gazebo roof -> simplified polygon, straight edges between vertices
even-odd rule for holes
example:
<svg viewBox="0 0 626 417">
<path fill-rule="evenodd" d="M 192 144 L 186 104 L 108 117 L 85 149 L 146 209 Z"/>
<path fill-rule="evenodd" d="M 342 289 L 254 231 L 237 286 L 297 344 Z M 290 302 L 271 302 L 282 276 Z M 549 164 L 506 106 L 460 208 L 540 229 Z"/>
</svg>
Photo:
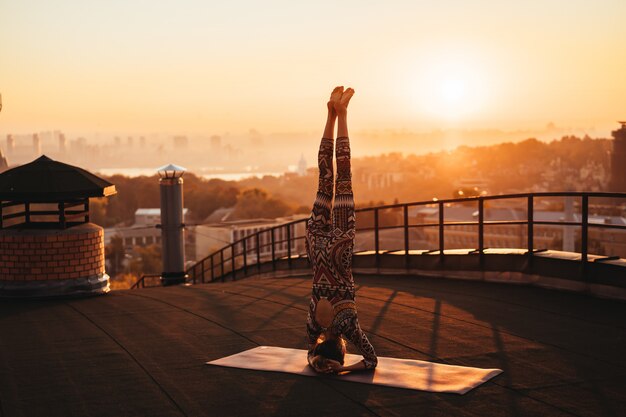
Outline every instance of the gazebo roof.
<svg viewBox="0 0 626 417">
<path fill-rule="evenodd" d="M 91 197 L 103 197 L 116 194 L 115 186 L 109 182 L 83 169 L 67 164 L 55 161 L 44 155 L 29 163 L 22 165 L 6 171 L 0 174 L 0 200 L 39 202 L 52 202 Z"/>
</svg>

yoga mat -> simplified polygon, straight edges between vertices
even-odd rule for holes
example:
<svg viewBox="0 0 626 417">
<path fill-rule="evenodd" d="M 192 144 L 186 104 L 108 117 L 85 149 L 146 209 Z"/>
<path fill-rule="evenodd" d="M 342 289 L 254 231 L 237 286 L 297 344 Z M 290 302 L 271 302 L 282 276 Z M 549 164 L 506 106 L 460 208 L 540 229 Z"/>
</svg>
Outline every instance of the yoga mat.
<svg viewBox="0 0 626 417">
<path fill-rule="evenodd" d="M 338 375 L 318 374 L 308 366 L 306 350 L 293 349 L 267 346 L 260 346 L 255 348 L 209 362 L 206 364 L 228 367 L 268 371 L 283 372 L 309 376 L 320 376 L 355 382 L 434 392 L 463 394 L 478 386 L 501 373 L 501 369 L 486 369 L 451 365 L 415 360 L 378 357 L 378 367 L 373 371 L 361 371 Z M 346 354 L 345 363 L 350 364 L 357 362 L 363 358 L 358 355 Z"/>
</svg>

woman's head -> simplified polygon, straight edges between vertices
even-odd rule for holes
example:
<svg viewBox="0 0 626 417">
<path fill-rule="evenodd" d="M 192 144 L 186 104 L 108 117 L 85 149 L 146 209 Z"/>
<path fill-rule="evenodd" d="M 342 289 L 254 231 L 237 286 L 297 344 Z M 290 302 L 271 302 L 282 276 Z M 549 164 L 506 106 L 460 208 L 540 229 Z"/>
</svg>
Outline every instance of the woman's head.
<svg viewBox="0 0 626 417">
<path fill-rule="evenodd" d="M 325 359 L 330 359 L 338 362 L 343 365 L 346 351 L 346 345 L 342 337 L 319 339 L 314 351 L 315 356 L 320 356 Z"/>
</svg>

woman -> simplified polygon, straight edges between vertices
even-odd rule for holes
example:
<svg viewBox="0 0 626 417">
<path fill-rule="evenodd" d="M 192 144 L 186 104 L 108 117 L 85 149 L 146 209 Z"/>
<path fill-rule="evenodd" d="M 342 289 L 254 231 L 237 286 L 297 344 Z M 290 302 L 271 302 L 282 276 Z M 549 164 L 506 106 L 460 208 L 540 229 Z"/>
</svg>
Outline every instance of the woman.
<svg viewBox="0 0 626 417">
<path fill-rule="evenodd" d="M 328 116 L 318 155 L 319 173 L 319 185 L 311 216 L 307 223 L 306 238 L 307 250 L 313 269 L 313 285 L 307 322 L 308 350 L 308 362 L 316 371 L 325 373 L 362 370 L 376 368 L 377 358 L 373 348 L 367 337 L 360 328 L 356 311 L 354 282 L 351 269 L 355 232 L 355 221 L 354 202 L 351 181 L 350 150 L 347 123 L 347 106 L 355 91 L 350 88 L 336 87 L 332 92 L 328 105 Z M 363 356 L 363 360 L 354 364 L 344 365 L 345 339 L 353 343 Z M 333 176 L 333 153 L 335 120 L 338 122 L 336 153 L 337 177 L 335 183 Z M 333 198 L 333 186 L 335 190 L 335 200 L 331 215 L 331 205 Z"/>
</svg>

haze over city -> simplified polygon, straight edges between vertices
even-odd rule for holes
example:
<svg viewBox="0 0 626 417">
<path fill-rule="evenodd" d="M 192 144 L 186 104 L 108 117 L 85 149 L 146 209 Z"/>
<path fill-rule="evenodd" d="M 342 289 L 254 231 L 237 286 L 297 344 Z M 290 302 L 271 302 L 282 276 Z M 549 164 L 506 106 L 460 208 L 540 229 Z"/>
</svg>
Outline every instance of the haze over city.
<svg viewBox="0 0 626 417">
<path fill-rule="evenodd" d="M 626 54 L 621 53 L 626 27 L 622 24 L 626 3 L 618 0 L 584 1 L 471 2 L 444 1 L 433 4 L 413 1 L 373 2 L 264 2 L 138 1 L 82 2 L 75 0 L 29 1 L 3 2 L 0 8 L 0 87 L 4 103 L 0 126 L 1 135 L 61 130 L 70 138 L 81 135 L 94 144 L 112 143 L 114 136 L 146 136 L 148 141 L 171 140 L 171 135 L 184 135 L 207 143 L 213 134 L 234 140 L 234 146 L 245 147 L 255 131 L 268 155 L 274 154 L 296 163 L 298 148 L 313 156 L 316 145 L 301 143 L 320 136 L 328 92 L 334 85 L 345 84 L 357 89 L 350 120 L 353 131 L 368 139 L 364 148 L 355 147 L 355 155 L 404 150 L 413 153 L 469 145 L 583 132 L 595 137 L 609 137 L 617 119 L 624 118 L 622 98 L 626 95 Z M 429 133 L 441 130 L 459 133 L 447 141 Z"/>
</svg>

